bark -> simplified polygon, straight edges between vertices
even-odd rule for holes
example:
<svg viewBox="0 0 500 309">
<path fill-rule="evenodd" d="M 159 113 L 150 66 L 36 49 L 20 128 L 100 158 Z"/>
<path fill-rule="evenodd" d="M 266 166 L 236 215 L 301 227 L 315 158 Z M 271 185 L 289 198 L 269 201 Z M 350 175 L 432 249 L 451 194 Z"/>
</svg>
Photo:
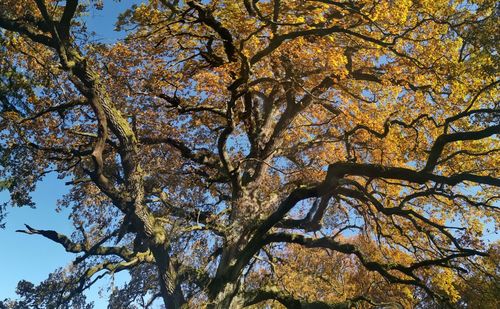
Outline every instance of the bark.
<svg viewBox="0 0 500 309">
<path fill-rule="evenodd" d="M 158 270 L 158 275 L 160 286 L 160 292 L 166 308 L 171 309 L 175 309 L 180 308 L 185 302 L 178 278 L 178 274 L 172 261 L 168 253 L 168 247 L 164 246 L 157 246 L 152 248 Z"/>
<path fill-rule="evenodd" d="M 235 309 L 244 307 L 244 300 L 237 295 L 239 290 L 239 283 L 234 282 L 230 282 L 221 286 L 219 291 L 211 301 L 207 308 L 212 309 Z"/>
<path fill-rule="evenodd" d="M 243 197 L 239 203 L 235 203 L 239 209 L 239 218 L 235 218 L 232 223 L 231 232 L 228 236 L 225 244 L 223 248 L 216 274 L 209 286 L 209 298 L 211 302 L 208 307 L 211 308 L 241 308 L 243 303 L 237 296 L 240 287 L 239 280 L 241 275 L 242 269 L 238 269 L 238 257 L 248 241 L 251 231 L 244 229 L 245 224 L 242 222 L 246 220 L 245 207 L 245 201 L 248 201 L 247 197 Z"/>
<path fill-rule="evenodd" d="M 210 301 L 209 308 L 238 308 L 233 306 L 233 299 L 237 293 L 239 288 L 238 279 L 239 276 L 234 274 L 234 268 L 237 261 L 236 257 L 238 256 L 239 250 L 238 242 L 240 244 L 242 240 L 241 238 L 235 241 L 229 238 L 229 242 L 223 248 L 216 274 L 214 278 L 209 285 L 209 297 Z M 239 233 L 235 231 L 232 236 L 235 240 Z"/>
</svg>

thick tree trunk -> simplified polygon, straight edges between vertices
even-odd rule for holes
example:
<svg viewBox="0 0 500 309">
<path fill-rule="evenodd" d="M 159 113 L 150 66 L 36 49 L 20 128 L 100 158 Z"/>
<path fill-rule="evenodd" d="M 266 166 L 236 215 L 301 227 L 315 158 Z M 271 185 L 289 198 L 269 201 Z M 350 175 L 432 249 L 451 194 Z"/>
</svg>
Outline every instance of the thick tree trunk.
<svg viewBox="0 0 500 309">
<path fill-rule="evenodd" d="M 243 299 L 238 295 L 241 287 L 241 277 L 244 266 L 239 259 L 254 232 L 254 228 L 252 222 L 258 213 L 252 212 L 258 204 L 256 197 L 252 195 L 252 191 L 247 188 L 241 188 L 237 195 L 237 199 L 233 202 L 233 212 L 231 218 L 231 226 L 229 229 L 232 233 L 227 236 L 216 273 L 214 278 L 208 287 L 208 291 L 209 303 L 208 308 L 221 309 L 234 309 L 243 307 Z"/>
<path fill-rule="evenodd" d="M 230 243 L 228 243 L 223 250 L 215 277 L 209 286 L 209 294 L 210 304 L 208 308 L 224 309 L 231 308 L 231 309 L 242 308 L 243 305 L 242 300 L 239 299 L 238 294 L 240 287 L 241 268 L 237 264 L 239 255 L 247 237 L 246 237 L 244 232 L 240 230 L 238 233 L 236 228 Z"/>
<path fill-rule="evenodd" d="M 210 303 L 209 308 L 228 308 L 230 300 L 237 290 L 237 287 L 231 279 L 231 268 L 234 264 L 235 256 L 237 249 L 235 244 L 226 244 L 223 249 L 218 267 L 214 278 L 209 286 L 209 295 Z M 227 307 L 222 307 L 224 305 Z"/>
<path fill-rule="evenodd" d="M 155 258 L 158 271 L 158 276 L 160 284 L 160 290 L 162 298 L 167 309 L 175 309 L 180 308 L 185 302 L 178 280 L 177 276 L 177 272 L 170 258 L 168 253 L 168 249 L 164 246 L 157 247 L 153 247 L 152 251 Z"/>
<path fill-rule="evenodd" d="M 211 299 L 210 303 L 206 308 L 213 309 L 238 309 L 243 307 L 244 303 L 242 298 L 238 296 L 239 284 L 238 282 L 229 282 L 219 287 L 220 288 L 219 292 Z"/>
</svg>

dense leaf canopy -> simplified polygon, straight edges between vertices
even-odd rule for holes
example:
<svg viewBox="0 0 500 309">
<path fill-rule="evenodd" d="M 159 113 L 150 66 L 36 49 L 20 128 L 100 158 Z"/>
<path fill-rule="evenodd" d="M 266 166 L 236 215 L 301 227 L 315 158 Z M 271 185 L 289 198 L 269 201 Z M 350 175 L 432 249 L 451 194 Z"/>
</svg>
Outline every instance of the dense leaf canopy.
<svg viewBox="0 0 500 309">
<path fill-rule="evenodd" d="M 144 1 L 122 13 L 115 25 L 128 36 L 112 44 L 99 43 L 87 28 L 84 16 L 107 3 L 72 0 L 0 0 L 0 189 L 9 190 L 13 206 L 35 206 L 29 194 L 47 173 L 56 173 L 71 189 L 58 206 L 70 208 L 75 233 L 65 236 L 47 227 L 29 227 L 19 232 L 40 235 L 76 254 L 73 263 L 52 273 L 40 286 L 24 281 L 18 285 L 19 300 L 6 300 L 0 308 L 88 308 L 82 293 L 99 279 L 127 270 L 132 278 L 125 286 L 111 290 L 110 308 L 143 308 L 163 304 L 168 308 L 193 307 L 226 308 L 257 307 L 318 308 L 383 307 L 402 308 L 447 306 L 490 309 L 498 305 L 498 245 L 483 236 L 486 229 L 496 233 L 499 226 L 500 144 L 498 2 L 491 0 L 458 1 L 438 0 L 371 1 L 285 0 Z"/>
</svg>

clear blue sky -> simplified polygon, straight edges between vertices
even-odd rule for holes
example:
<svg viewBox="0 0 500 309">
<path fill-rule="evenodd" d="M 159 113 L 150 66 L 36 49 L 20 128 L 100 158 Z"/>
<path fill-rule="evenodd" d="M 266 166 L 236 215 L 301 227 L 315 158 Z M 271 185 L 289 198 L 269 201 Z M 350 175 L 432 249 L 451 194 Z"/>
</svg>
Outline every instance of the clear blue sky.
<svg viewBox="0 0 500 309">
<path fill-rule="evenodd" d="M 63 247 L 39 235 L 30 235 L 14 232 L 18 229 L 23 229 L 25 223 L 35 228 L 56 230 L 69 236 L 74 230 L 68 218 L 69 211 L 55 212 L 57 200 L 68 191 L 63 180 L 58 180 L 55 174 L 50 174 L 39 184 L 37 189 L 32 195 L 37 207 L 33 209 L 28 207 L 7 209 L 6 228 L 0 231 L 0 242 L 1 246 L 0 261 L 0 300 L 7 298 L 15 298 L 15 289 L 19 281 L 24 279 L 37 284 L 48 277 L 48 274 L 58 268 L 66 265 L 74 259 L 75 255 L 64 251 Z M 122 37 L 123 33 L 113 32 L 114 24 L 119 13 L 138 1 L 125 1 L 119 2 L 106 0 L 103 11 L 92 10 L 86 18 L 89 30 L 96 32 L 96 39 L 104 43 L 110 43 Z M 86 292 L 89 301 L 94 301 L 95 308 L 107 308 L 106 292 L 100 298 L 99 293 L 100 288 L 108 286 L 110 282 L 104 279 L 97 285 Z M 122 284 L 128 275 L 122 273 L 115 276 L 115 284 Z M 0 192 L 0 203 L 8 200 L 8 192 Z"/>
</svg>

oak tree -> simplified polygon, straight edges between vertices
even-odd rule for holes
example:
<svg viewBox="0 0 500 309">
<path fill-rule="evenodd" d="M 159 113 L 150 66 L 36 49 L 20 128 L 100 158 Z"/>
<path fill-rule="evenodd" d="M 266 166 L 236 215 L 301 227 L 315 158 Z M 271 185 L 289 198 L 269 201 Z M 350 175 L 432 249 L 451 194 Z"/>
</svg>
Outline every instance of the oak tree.
<svg viewBox="0 0 500 309">
<path fill-rule="evenodd" d="M 22 233 L 44 237 L 76 255 L 73 263 L 56 271 L 38 286 L 22 281 L 18 287 L 21 299 L 4 302 L 3 306 L 18 308 L 86 308 L 83 292 L 98 280 L 121 271 L 130 272 L 130 282 L 111 291 L 111 308 L 149 307 L 161 300 L 166 308 L 194 307 L 222 308 L 261 307 L 313 308 L 470 306 L 482 296 L 467 287 L 473 281 L 494 293 L 499 273 L 488 257 L 492 251 L 484 234 L 486 228 L 496 232 L 499 225 L 500 146 L 498 2 L 491 0 L 454 1 L 444 0 L 340 0 L 241 0 L 185 1 L 151 0 L 132 5 L 116 20 L 116 28 L 127 33 L 126 37 L 109 44 L 99 42 L 87 28 L 85 15 L 107 4 L 99 1 L 0 0 L 0 99 L 1 187 L 9 190 L 13 206 L 35 206 L 29 194 L 47 173 L 56 173 L 70 188 L 58 206 L 70 208 L 75 233 L 65 236 L 47 227 L 26 227 Z"/>
</svg>

